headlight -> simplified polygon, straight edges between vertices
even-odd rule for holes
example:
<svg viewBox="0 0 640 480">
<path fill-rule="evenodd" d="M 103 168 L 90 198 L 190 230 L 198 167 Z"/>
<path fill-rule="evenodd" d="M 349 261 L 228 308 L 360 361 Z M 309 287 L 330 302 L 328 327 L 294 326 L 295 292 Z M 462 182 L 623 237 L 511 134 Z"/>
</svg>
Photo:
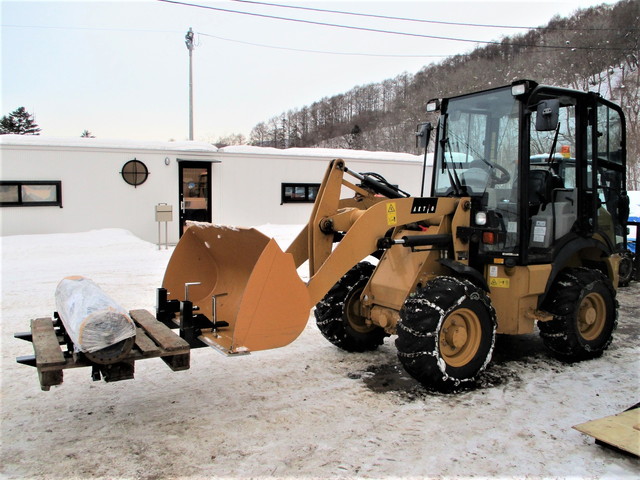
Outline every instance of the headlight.
<svg viewBox="0 0 640 480">
<path fill-rule="evenodd" d="M 479 226 L 483 226 L 486 225 L 487 221 L 487 216 L 486 212 L 477 212 L 475 216 L 475 224 Z"/>
<path fill-rule="evenodd" d="M 433 99 L 428 102 L 426 107 L 426 111 L 428 112 L 432 112 L 439 111 L 440 109 L 440 100 L 438 99 Z"/>
</svg>

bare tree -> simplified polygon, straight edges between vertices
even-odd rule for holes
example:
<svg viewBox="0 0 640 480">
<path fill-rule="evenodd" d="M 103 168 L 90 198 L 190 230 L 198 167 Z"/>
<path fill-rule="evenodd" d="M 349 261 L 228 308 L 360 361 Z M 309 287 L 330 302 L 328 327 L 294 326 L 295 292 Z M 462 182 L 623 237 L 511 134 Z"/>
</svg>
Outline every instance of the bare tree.
<svg viewBox="0 0 640 480">
<path fill-rule="evenodd" d="M 640 137 L 637 133 L 637 113 L 638 91 L 632 88 L 637 78 L 639 52 L 637 26 L 640 15 L 640 2 L 636 0 L 622 0 L 612 5 L 601 5 L 580 10 L 568 18 L 554 17 L 546 27 L 507 37 L 499 43 L 477 48 L 468 54 L 449 57 L 438 63 L 427 65 L 415 74 L 404 73 L 383 82 L 357 86 L 344 93 L 322 99 L 310 105 L 283 113 L 257 125 L 251 133 L 251 143 L 284 148 L 295 146 L 349 147 L 354 144 L 353 130 L 355 124 L 359 127 L 358 140 L 363 149 L 416 152 L 413 135 L 415 125 L 426 118 L 425 105 L 429 99 L 456 95 L 493 86 L 508 84 L 516 79 L 529 78 L 548 84 L 598 92 L 617 103 L 621 103 L 627 117 L 628 129 L 627 141 L 630 163 L 630 175 L 635 175 L 631 170 L 637 162 Z M 616 78 L 622 70 L 620 65 L 625 65 L 624 82 L 618 85 Z"/>
</svg>

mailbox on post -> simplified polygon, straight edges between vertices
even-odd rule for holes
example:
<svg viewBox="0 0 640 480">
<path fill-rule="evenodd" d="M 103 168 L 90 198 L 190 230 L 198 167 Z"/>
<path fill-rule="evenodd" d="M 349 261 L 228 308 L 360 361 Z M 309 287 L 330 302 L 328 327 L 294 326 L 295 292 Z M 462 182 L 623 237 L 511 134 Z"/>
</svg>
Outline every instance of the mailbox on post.
<svg viewBox="0 0 640 480">
<path fill-rule="evenodd" d="M 155 206 L 155 219 L 158 224 L 158 249 L 162 248 L 161 247 L 161 223 L 164 222 L 165 226 L 165 239 L 164 243 L 165 245 L 165 249 L 168 249 L 168 222 L 173 221 L 173 210 L 172 206 L 165 203 L 160 203 Z"/>
</svg>

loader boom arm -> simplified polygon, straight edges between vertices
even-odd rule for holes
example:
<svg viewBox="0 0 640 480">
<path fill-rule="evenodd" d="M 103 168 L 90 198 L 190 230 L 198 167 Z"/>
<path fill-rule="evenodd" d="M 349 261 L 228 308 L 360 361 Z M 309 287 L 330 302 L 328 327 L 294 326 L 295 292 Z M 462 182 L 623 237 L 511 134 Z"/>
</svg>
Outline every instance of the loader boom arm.
<svg viewBox="0 0 640 480">
<path fill-rule="evenodd" d="M 286 251 L 293 254 L 297 266 L 301 265 L 305 259 L 309 260 L 309 281 L 307 287 L 309 294 L 309 309 L 314 306 L 349 269 L 366 257 L 380 249 L 378 241 L 402 225 L 420 222 L 427 224 L 439 225 L 443 217 L 453 215 L 462 200 L 455 198 L 420 198 L 412 197 L 390 198 L 381 196 L 350 183 L 344 178 L 345 174 L 354 174 L 346 168 L 343 160 L 335 160 L 330 163 L 319 191 L 309 222 Z M 339 198 L 343 187 L 353 190 L 356 195 L 352 198 Z M 333 246 L 336 235 L 343 237 L 334 249 Z M 468 247 L 461 246 L 458 251 Z"/>
</svg>

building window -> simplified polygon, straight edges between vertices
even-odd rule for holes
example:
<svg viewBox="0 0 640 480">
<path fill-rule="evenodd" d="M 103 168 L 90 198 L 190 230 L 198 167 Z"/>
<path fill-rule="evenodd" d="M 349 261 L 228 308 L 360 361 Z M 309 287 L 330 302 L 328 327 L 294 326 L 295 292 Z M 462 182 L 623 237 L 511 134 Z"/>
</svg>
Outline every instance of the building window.
<svg viewBox="0 0 640 480">
<path fill-rule="evenodd" d="M 142 184 L 147 180 L 149 173 L 148 169 L 144 163 L 134 158 L 133 160 L 126 162 L 122 168 L 121 174 L 125 182 L 136 187 Z"/>
<path fill-rule="evenodd" d="M 61 185 L 61 181 L 0 181 L 0 206 L 57 206 L 62 207 Z"/>
<path fill-rule="evenodd" d="M 314 203 L 320 187 L 320 183 L 282 183 L 281 190 L 281 204 L 288 203 Z"/>
</svg>

